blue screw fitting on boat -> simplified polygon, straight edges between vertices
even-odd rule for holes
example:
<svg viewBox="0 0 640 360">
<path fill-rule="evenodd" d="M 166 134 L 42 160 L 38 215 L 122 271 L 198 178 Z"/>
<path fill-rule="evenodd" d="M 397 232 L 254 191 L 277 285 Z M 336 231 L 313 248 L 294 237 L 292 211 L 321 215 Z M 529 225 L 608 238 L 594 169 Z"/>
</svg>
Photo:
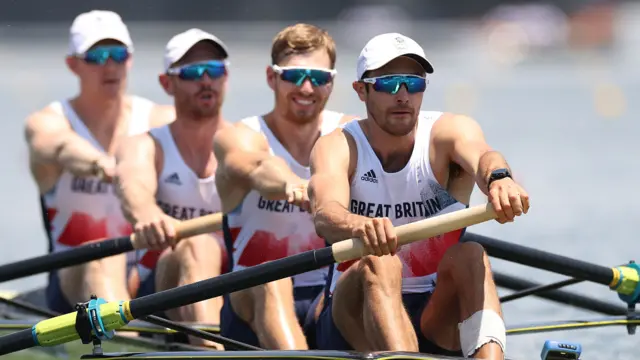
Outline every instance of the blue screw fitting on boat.
<svg viewBox="0 0 640 360">
<path fill-rule="evenodd" d="M 101 340 L 106 340 L 111 339 L 115 336 L 115 331 L 107 331 L 104 326 L 100 312 L 100 305 L 108 303 L 104 299 L 100 298 L 94 298 L 89 301 L 87 310 L 92 329 L 96 337 Z"/>
<path fill-rule="evenodd" d="M 541 355 L 541 360 L 559 359 L 558 358 L 564 359 L 579 360 L 582 351 L 581 344 L 573 342 L 561 342 L 552 340 L 548 340 L 544 343 Z"/>
</svg>

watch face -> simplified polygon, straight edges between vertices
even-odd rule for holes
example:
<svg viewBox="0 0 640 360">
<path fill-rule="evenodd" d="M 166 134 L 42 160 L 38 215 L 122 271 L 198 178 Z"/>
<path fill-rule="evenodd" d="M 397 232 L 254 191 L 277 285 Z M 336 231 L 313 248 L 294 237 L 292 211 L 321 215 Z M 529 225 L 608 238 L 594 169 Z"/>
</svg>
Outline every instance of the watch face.
<svg viewBox="0 0 640 360">
<path fill-rule="evenodd" d="M 508 176 L 508 171 L 505 169 L 497 169 L 499 170 L 494 170 L 492 173 L 492 177 L 497 178 L 502 178 L 506 176 Z"/>
</svg>

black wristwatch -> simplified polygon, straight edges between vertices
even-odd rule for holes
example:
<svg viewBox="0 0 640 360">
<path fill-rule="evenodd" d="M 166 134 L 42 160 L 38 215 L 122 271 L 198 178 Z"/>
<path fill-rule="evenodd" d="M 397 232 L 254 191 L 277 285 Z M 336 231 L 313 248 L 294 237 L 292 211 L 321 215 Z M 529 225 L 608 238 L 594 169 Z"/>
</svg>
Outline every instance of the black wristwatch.
<svg viewBox="0 0 640 360">
<path fill-rule="evenodd" d="M 488 188 L 489 189 L 492 182 L 498 180 L 506 178 L 512 178 L 510 171 L 506 168 L 501 168 L 492 171 L 488 180 L 487 186 Z"/>
</svg>

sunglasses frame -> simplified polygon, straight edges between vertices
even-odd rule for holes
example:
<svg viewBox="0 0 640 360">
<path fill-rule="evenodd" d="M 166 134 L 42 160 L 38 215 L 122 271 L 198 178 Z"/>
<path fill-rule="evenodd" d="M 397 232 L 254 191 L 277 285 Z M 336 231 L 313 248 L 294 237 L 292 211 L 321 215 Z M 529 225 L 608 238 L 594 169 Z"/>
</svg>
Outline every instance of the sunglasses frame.
<svg viewBox="0 0 640 360">
<path fill-rule="evenodd" d="M 425 92 L 429 84 L 429 80 L 426 76 L 422 76 L 414 74 L 387 74 L 389 75 L 384 75 L 376 77 L 366 78 L 360 80 L 360 82 L 371 84 L 375 86 L 376 80 L 381 79 L 398 76 L 402 77 L 419 78 L 425 80 L 425 90 L 421 92 Z M 381 92 L 390 94 L 394 95 L 393 94 L 388 92 L 375 90 L 375 88 L 373 89 L 377 92 Z M 407 84 L 403 82 L 407 88 L 408 91 L 408 86 Z M 416 92 L 414 93 L 418 93 L 420 92 Z"/>
<path fill-rule="evenodd" d="M 123 64 L 130 58 L 134 51 L 125 45 L 102 45 L 86 51 L 82 53 L 75 53 L 73 56 L 84 61 L 89 64 L 102 66 L 106 64 L 110 57 L 114 62 L 119 64 Z M 106 48 L 123 48 L 127 51 L 127 56 L 125 60 L 121 62 L 116 61 L 110 54 L 105 63 L 87 61 L 87 54 L 92 51 L 99 49 L 104 49 Z"/>
<path fill-rule="evenodd" d="M 337 70 L 335 69 L 321 68 L 314 67 L 298 66 L 289 66 L 281 67 L 275 64 L 271 65 L 272 70 L 281 76 L 286 70 L 314 70 L 326 72 L 330 74 L 331 76 L 331 81 L 335 80 L 334 79 L 337 74 Z M 317 85 L 319 86 L 323 86 L 327 84 L 322 84 L 324 85 Z"/>
<path fill-rule="evenodd" d="M 218 63 L 222 65 L 225 69 L 225 73 L 226 73 L 230 64 L 231 63 L 227 60 L 205 60 L 207 61 L 202 61 L 186 64 L 179 66 L 175 67 L 171 67 L 165 71 L 167 75 L 172 75 L 179 76 L 182 69 L 188 67 L 196 65 L 208 64 L 211 63 Z"/>
</svg>

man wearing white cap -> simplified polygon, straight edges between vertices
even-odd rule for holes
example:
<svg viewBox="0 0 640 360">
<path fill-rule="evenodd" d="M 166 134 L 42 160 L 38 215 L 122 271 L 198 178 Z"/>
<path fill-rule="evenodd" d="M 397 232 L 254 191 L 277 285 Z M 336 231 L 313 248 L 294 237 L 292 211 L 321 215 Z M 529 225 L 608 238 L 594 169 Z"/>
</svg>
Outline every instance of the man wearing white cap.
<svg viewBox="0 0 640 360">
<path fill-rule="evenodd" d="M 26 138 L 29 147 L 31 171 L 40 191 L 43 218 L 50 242 L 50 250 L 55 253 L 93 241 L 127 235 L 133 230 L 124 217 L 110 183 L 116 165 L 112 156 L 118 143 L 125 137 L 147 131 L 150 127 L 166 123 L 174 119 L 173 107 L 156 105 L 147 99 L 125 94 L 133 47 L 126 25 L 117 13 L 96 10 L 78 15 L 71 26 L 66 65 L 79 79 L 80 91 L 76 97 L 53 102 L 28 117 L 25 128 Z M 110 300 L 126 300 L 130 298 L 127 282 L 126 255 L 121 255 L 51 272 L 47 289 L 47 301 L 50 309 L 63 313 L 71 312 L 75 303 L 89 300 L 91 293 Z"/>
<path fill-rule="evenodd" d="M 223 260 L 226 254 L 222 238 L 216 234 L 206 234 L 192 237 L 176 242 L 174 225 L 176 221 L 185 220 L 221 211 L 214 177 L 217 165 L 212 148 L 214 133 L 230 125 L 222 117 L 221 110 L 227 85 L 228 65 L 228 51 L 226 45 L 215 36 L 198 29 L 191 29 L 173 37 L 166 46 L 164 61 L 164 73 L 159 76 L 159 81 L 166 93 L 173 97 L 177 116 L 174 122 L 129 139 L 118 151 L 117 182 L 124 212 L 135 228 L 135 235 L 147 245 L 147 250 L 141 251 L 138 268 L 141 276 L 140 296 L 217 276 L 223 271 Z M 215 298 L 169 311 L 165 315 L 174 321 L 182 321 L 218 324 L 222 298 Z M 191 343 L 219 346 L 192 337 Z"/>
<path fill-rule="evenodd" d="M 309 193 L 317 233 L 331 243 L 353 237 L 361 238 L 369 254 L 359 260 L 332 266 L 327 287 L 327 300 L 318 321 L 318 345 L 320 349 L 371 351 L 409 351 L 503 360 L 506 334 L 499 301 L 488 259 L 482 247 L 475 243 L 459 243 L 464 228 L 399 248 L 394 227 L 466 208 L 475 183 L 487 195 L 499 216 L 499 223 L 509 222 L 529 209 L 527 192 L 512 180 L 509 168 L 503 157 L 486 143 L 481 128 L 473 119 L 465 116 L 434 111 L 420 111 L 428 75 L 434 71 L 422 48 L 413 40 L 396 32 L 375 36 L 364 47 L 357 62 L 357 79 L 352 86 L 366 106 L 368 118 L 347 125 L 318 140 L 311 155 L 312 174 Z"/>
</svg>

